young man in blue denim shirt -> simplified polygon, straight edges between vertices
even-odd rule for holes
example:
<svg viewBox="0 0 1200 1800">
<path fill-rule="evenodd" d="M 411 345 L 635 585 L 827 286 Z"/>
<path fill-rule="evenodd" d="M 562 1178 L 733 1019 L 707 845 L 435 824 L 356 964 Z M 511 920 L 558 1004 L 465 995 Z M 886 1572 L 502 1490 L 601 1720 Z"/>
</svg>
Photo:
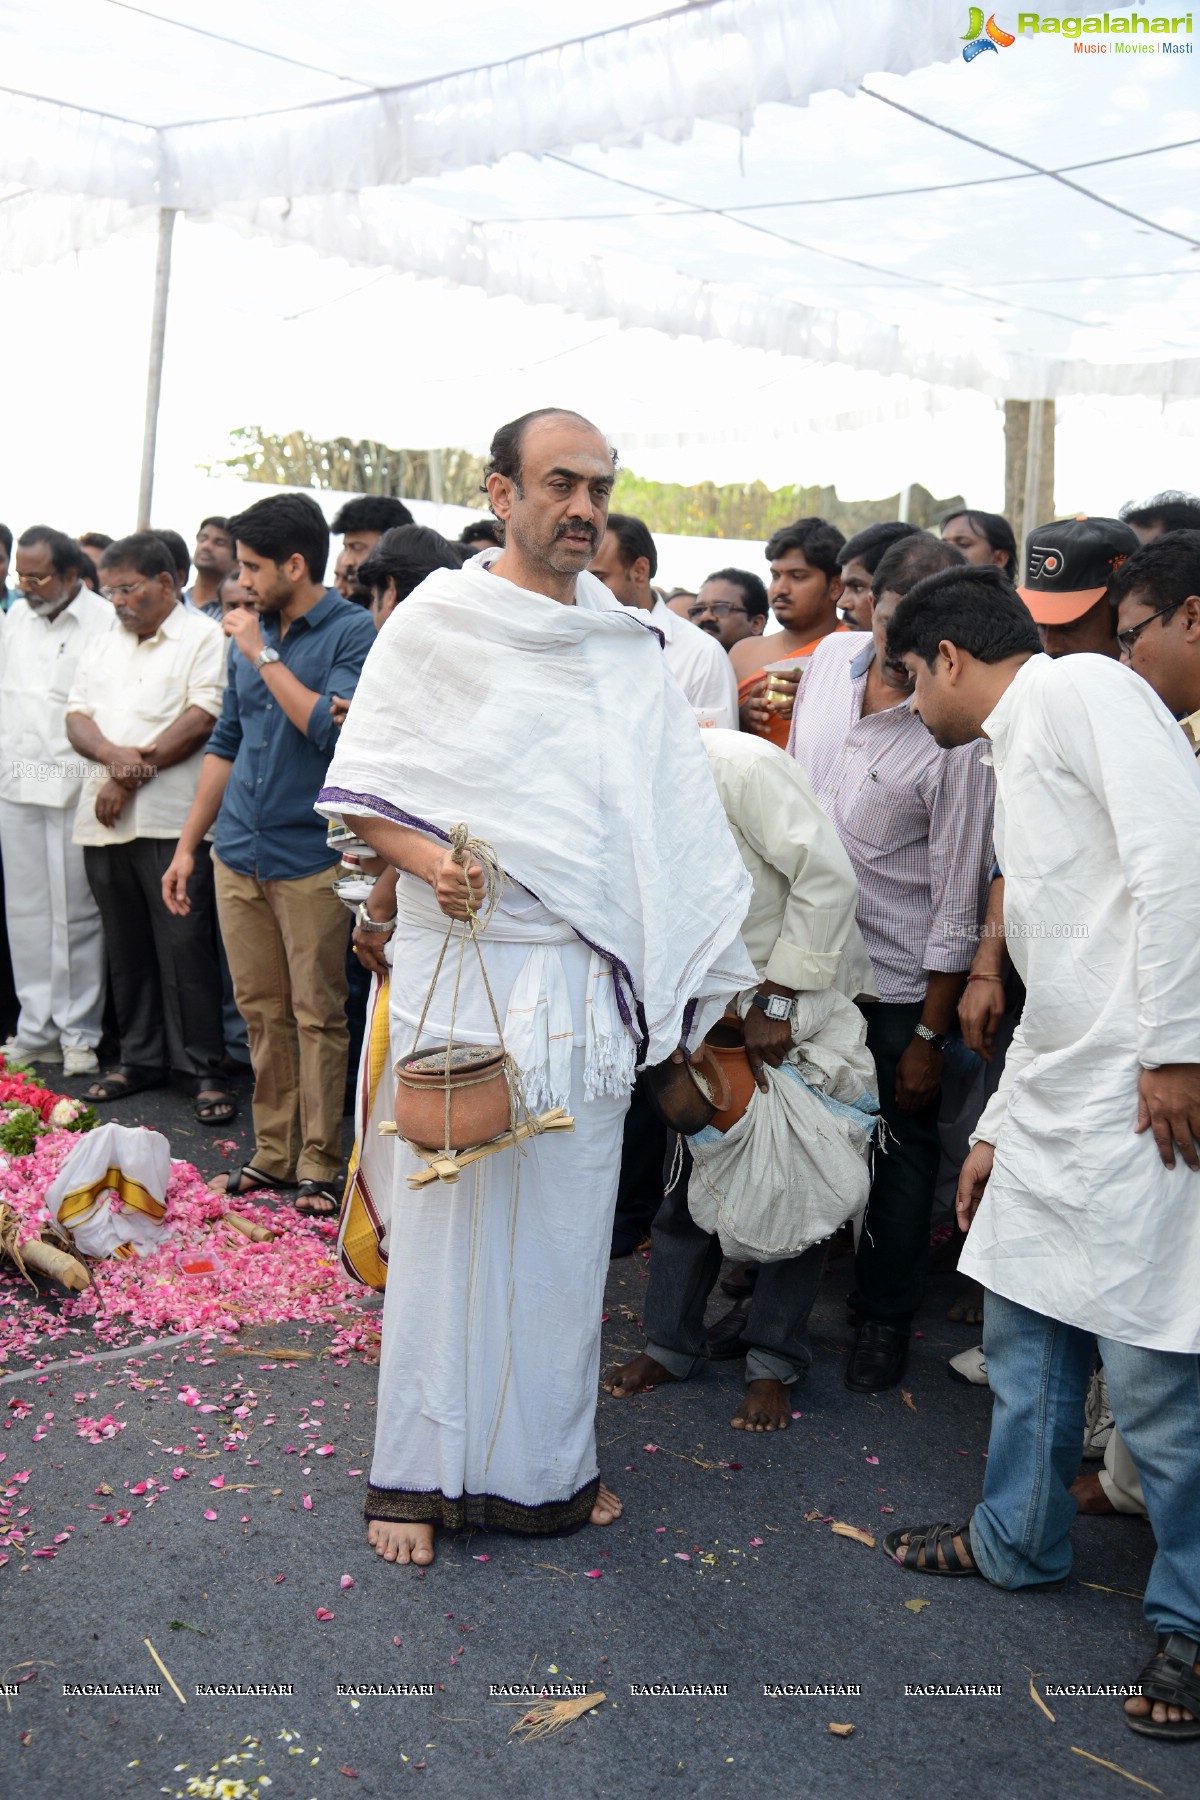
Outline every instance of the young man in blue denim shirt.
<svg viewBox="0 0 1200 1800">
<path fill-rule="evenodd" d="M 247 1021 L 254 1078 L 254 1158 L 223 1181 L 230 1194 L 298 1185 L 296 1209 L 313 1216 L 335 1216 L 340 1202 L 341 1124 L 347 1057 L 345 957 L 351 919 L 332 889 L 333 866 L 324 823 L 312 810 L 338 736 L 330 699 L 351 697 L 375 633 L 369 614 L 323 586 L 330 530 L 317 504 L 305 494 L 267 497 L 231 521 L 244 588 L 255 604 L 229 611 L 222 626 L 232 641 L 224 709 L 210 738 L 196 797 L 163 883 L 164 901 L 173 912 L 185 912 L 195 850 L 215 823 L 213 858 L 219 918 L 239 1010 Z"/>
</svg>

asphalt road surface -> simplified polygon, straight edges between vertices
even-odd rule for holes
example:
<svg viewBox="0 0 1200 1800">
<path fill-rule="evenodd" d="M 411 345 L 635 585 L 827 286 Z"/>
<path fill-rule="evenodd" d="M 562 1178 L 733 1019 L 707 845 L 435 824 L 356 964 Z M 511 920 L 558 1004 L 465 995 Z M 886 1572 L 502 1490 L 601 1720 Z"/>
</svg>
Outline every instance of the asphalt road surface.
<svg viewBox="0 0 1200 1800">
<path fill-rule="evenodd" d="M 1151 1648 L 1139 1602 L 1154 1547 L 1148 1525 L 1120 1518 L 1077 1522 L 1075 1579 L 1061 1592 L 1018 1598 L 971 1581 L 915 1577 L 831 1525 L 838 1520 L 878 1537 L 898 1524 L 967 1517 L 981 1482 L 991 1396 L 947 1381 L 945 1359 L 977 1339 L 977 1329 L 945 1322 L 952 1278 L 934 1280 L 904 1391 L 854 1397 L 842 1386 L 849 1262 L 832 1265 L 814 1316 L 815 1367 L 785 1434 L 755 1437 L 729 1429 L 740 1390 L 739 1364 L 628 1401 L 599 1396 L 600 1470 L 626 1503 L 617 1526 L 528 1542 L 480 1535 L 444 1543 L 428 1572 L 383 1565 L 368 1549 L 361 1509 L 373 1437 L 375 1368 L 324 1356 L 331 1335 L 296 1326 L 257 1329 L 240 1348 L 193 1341 L 33 1375 L 13 1364 L 0 1377 L 0 1488 L 53 1557 L 13 1554 L 0 1570 L 0 1794 L 90 1800 L 156 1795 L 314 1800 L 416 1791 L 453 1796 L 729 1795 L 741 1800 L 860 1800 L 864 1793 L 914 1800 L 1078 1800 L 1152 1792 L 1183 1800 L 1200 1791 L 1200 1747 L 1154 1745 L 1127 1732 L 1115 1697 L 1045 1697 L 1046 1684 L 1132 1682 Z M 238 1125 L 206 1134 L 180 1099 L 159 1093 L 124 1102 L 111 1116 L 154 1124 L 206 1172 L 224 1165 L 212 1138 L 240 1138 Z M 600 1704 L 541 1742 L 509 1735 L 530 1702 L 492 1688 L 558 1682 L 604 1693 Z M 636 1350 L 648 1262 L 640 1256 L 611 1265 L 604 1330 L 606 1364 Z M 111 1412 L 123 1429 L 96 1444 L 79 1438 L 71 1420 Z M 920 1683 L 999 1690 L 970 1695 L 905 1694 Z M 763 1690 L 832 1683 L 834 1694 L 767 1694 Z M 697 1692 L 631 1692 L 668 1684 Z M 88 1683 L 135 1690 L 87 1693 Z"/>
</svg>

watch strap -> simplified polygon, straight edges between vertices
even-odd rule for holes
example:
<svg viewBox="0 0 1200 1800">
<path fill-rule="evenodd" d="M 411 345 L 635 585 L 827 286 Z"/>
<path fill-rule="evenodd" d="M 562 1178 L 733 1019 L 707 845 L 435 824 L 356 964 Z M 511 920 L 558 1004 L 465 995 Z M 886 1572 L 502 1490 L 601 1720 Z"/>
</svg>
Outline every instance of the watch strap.
<svg viewBox="0 0 1200 1800">
<path fill-rule="evenodd" d="M 928 1043 L 937 1051 L 944 1051 L 947 1039 L 945 1034 L 937 1033 L 924 1024 L 918 1023 L 915 1029 L 915 1035 Z"/>
</svg>

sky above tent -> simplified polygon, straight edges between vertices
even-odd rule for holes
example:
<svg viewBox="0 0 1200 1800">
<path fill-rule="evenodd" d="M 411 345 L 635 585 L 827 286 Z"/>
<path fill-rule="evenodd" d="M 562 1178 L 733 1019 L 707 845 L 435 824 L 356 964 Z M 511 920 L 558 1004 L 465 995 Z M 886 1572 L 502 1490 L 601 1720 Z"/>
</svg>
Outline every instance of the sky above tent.
<svg viewBox="0 0 1200 1800">
<path fill-rule="evenodd" d="M 1085 55 L 1059 32 L 1015 37 L 1016 13 L 994 15 L 1016 40 L 963 61 L 971 9 L 949 1 L 716 0 L 672 8 L 615 0 L 598 30 L 564 41 L 561 6 L 452 0 L 427 16 L 377 0 L 343 10 L 319 0 L 153 0 L 141 7 L 114 0 L 1 0 L 0 307 L 24 346 L 15 399 L 36 438 L 45 412 L 33 397 L 49 361 L 113 446 L 112 478 L 133 485 L 157 208 L 179 206 L 160 454 L 193 462 L 220 455 L 228 429 L 242 423 L 380 438 L 395 445 L 483 444 L 498 419 L 555 398 L 599 414 L 639 470 L 664 478 L 827 482 L 867 496 L 915 481 L 998 503 L 1003 484 L 999 399 L 1060 396 L 1060 463 L 1071 505 L 1099 485 L 1127 496 L 1164 479 L 1187 485 L 1200 392 L 1200 129 L 1195 68 L 1190 35 L 1132 30 Z M 1153 26 L 1149 8 L 1129 7 L 1120 22 Z"/>
</svg>

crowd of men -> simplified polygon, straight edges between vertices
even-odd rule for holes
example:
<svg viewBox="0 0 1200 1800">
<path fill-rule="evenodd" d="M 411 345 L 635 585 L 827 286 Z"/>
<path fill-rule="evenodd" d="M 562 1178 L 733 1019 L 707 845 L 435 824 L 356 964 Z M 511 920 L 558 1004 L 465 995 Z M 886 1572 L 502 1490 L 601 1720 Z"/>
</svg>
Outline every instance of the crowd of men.
<svg viewBox="0 0 1200 1800">
<path fill-rule="evenodd" d="M 567 1178 L 600 1193 L 591 1236 L 563 1239 L 548 1212 L 524 1249 L 511 1219 L 475 1258 L 508 1257 L 540 1309 L 562 1293 L 559 1338 L 529 1356 L 531 1382 L 558 1356 L 574 1385 L 564 1402 L 537 1394 L 546 1445 L 499 1437 L 504 1483 L 473 1466 L 469 1417 L 455 1478 L 429 1421 L 462 1410 L 502 1429 L 488 1369 L 456 1375 L 450 1345 L 468 1293 L 432 1246 L 458 1227 L 449 1201 L 407 1214 L 419 1252 L 393 1274 L 423 1311 L 413 1338 L 390 1286 L 369 1512 L 375 1546 L 388 1560 L 429 1562 L 435 1526 L 562 1531 L 619 1517 L 620 1503 L 594 1472 L 595 1325 L 606 1259 L 650 1248 L 645 1352 L 603 1378 L 614 1397 L 697 1375 L 712 1358 L 745 1358 L 738 1430 L 784 1430 L 812 1357 L 806 1326 L 830 1246 L 726 1271 L 733 1310 L 706 1331 L 704 1308 L 723 1264 L 718 1237 L 695 1222 L 651 1076 L 742 995 L 746 1055 L 765 1092 L 819 995 L 853 1019 L 879 1108 L 869 1194 L 854 1240 L 848 1389 L 873 1394 L 901 1383 L 929 1269 L 931 1234 L 954 1192 L 967 1283 L 957 1316 L 984 1319 L 983 1343 L 950 1371 L 999 1395 L 985 1495 L 970 1522 L 893 1533 L 896 1560 L 927 1574 L 978 1574 L 1011 1589 L 1063 1580 L 1074 1508 L 1148 1513 L 1160 1547 L 1146 1601 L 1159 1646 L 1129 1723 L 1159 1736 L 1200 1735 L 1200 1626 L 1198 1226 L 1178 1222 L 1200 1202 L 1200 1004 L 1196 999 L 1200 720 L 1200 499 L 1173 492 L 1121 512 L 1038 523 L 1021 551 L 1002 516 L 962 508 L 931 532 L 894 519 L 846 536 L 814 516 L 775 531 L 761 571 L 722 566 L 693 593 L 661 589 L 654 536 L 643 520 L 609 510 L 614 459 L 589 422 L 549 410 L 498 432 L 487 476 L 492 511 L 451 544 L 392 499 L 352 499 L 331 522 L 307 494 L 274 495 L 182 536 L 0 529 L 0 832 L 13 1020 L 8 1061 L 60 1065 L 98 1108 L 168 1082 L 184 1086 L 203 1125 L 234 1117 L 239 1065 L 253 1071 L 253 1154 L 214 1183 L 235 1194 L 277 1190 L 305 1215 L 335 1218 L 343 1206 L 343 1117 L 371 983 L 392 976 L 392 1047 L 439 991 L 424 959 L 439 927 L 484 903 L 483 870 L 445 848 L 460 790 L 478 799 L 471 830 L 498 849 L 512 888 L 496 913 L 493 985 L 546 1010 L 534 1078 L 577 1114 L 577 1136 L 523 1172 L 526 1218 Z M 522 799 L 600 740 L 580 726 L 592 698 L 613 759 L 586 772 L 592 838 L 561 808 L 562 853 L 523 864 Z M 469 784 L 466 718 L 496 704 L 494 673 L 535 652 L 583 683 L 500 725 Z M 662 884 L 683 795 L 691 841 L 721 843 L 712 868 L 675 870 L 671 918 L 623 915 Z M 352 920 L 336 889 L 340 819 L 373 851 L 378 878 Z M 408 1364 L 440 1345 L 438 1407 Z M 1083 1415 L 1103 1471 L 1078 1477 Z M 519 1387 L 523 1353 L 511 1343 L 494 1362 Z M 626 766 L 629 792 L 601 791 Z"/>
</svg>

